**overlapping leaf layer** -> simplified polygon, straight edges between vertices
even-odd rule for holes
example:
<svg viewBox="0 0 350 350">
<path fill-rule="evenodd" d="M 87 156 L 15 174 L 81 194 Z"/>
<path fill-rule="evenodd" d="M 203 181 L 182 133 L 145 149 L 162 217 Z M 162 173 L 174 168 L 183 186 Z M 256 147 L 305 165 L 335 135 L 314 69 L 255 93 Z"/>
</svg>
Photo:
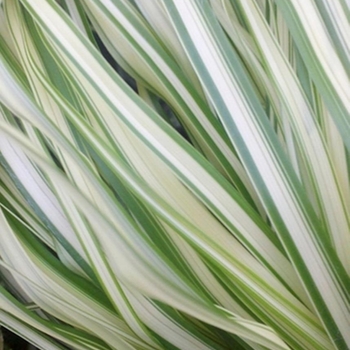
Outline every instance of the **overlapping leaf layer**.
<svg viewBox="0 0 350 350">
<path fill-rule="evenodd" d="M 0 0 L 0 238 L 0 323 L 41 349 L 185 349 L 302 349 L 317 350 L 346 349 L 350 348 L 350 197 L 349 174 L 350 129 L 350 83 L 349 4 L 344 0 Z"/>
</svg>

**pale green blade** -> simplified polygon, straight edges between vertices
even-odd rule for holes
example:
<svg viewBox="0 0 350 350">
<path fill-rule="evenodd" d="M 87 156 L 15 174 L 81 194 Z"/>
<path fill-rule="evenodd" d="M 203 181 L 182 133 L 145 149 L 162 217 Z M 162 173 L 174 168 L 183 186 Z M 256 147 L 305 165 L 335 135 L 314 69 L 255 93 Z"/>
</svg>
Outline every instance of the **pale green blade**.
<svg viewBox="0 0 350 350">
<path fill-rule="evenodd" d="M 277 44 L 261 14 L 252 0 L 241 2 L 242 11 L 246 14 L 247 24 L 254 35 L 253 39 L 260 52 L 262 64 L 267 72 L 274 94 L 276 91 L 276 97 L 274 103 L 281 119 L 281 124 L 288 124 L 291 129 L 296 149 L 300 163 L 307 169 L 303 170 L 308 181 L 303 180 L 305 184 L 314 187 L 316 197 L 315 201 L 319 204 L 321 213 L 319 215 L 324 221 L 331 240 L 335 247 L 338 255 L 348 273 L 350 273 L 350 257 L 349 214 L 345 205 L 345 199 L 342 193 L 343 187 L 336 173 L 330 157 L 327 145 L 323 138 L 316 114 L 312 110 L 297 78 Z M 226 0 L 225 9 L 229 9 L 227 16 L 234 10 Z M 230 38 L 234 38 L 235 27 L 231 28 Z M 270 85 L 265 88 L 268 92 Z M 224 7 L 220 10 L 224 13 Z M 312 137 L 309 136 L 312 131 Z"/>
<path fill-rule="evenodd" d="M 7 173 L 30 189 L 36 181 L 41 192 L 58 203 L 71 227 L 70 235 L 81 242 L 88 263 L 117 311 L 121 301 L 115 294 L 119 284 L 129 305 L 126 309 L 138 315 L 129 324 L 146 343 L 155 334 L 144 332 L 145 338 L 136 329 L 145 326 L 159 335 L 154 337 L 185 348 L 192 344 L 221 347 L 220 333 L 216 334 L 204 322 L 241 337 L 247 341 L 245 348 L 254 342 L 272 348 L 286 347 L 281 338 L 295 348 L 314 349 L 346 348 L 349 307 L 347 266 L 348 194 L 337 189 L 348 182 L 346 154 L 335 150 L 343 145 L 329 120 L 335 111 L 323 109 L 309 64 L 299 57 L 280 12 L 276 15 L 273 1 L 255 1 L 268 19 L 277 41 L 269 34 L 251 2 L 227 2 L 217 15 L 228 31 L 231 16 L 243 39 L 228 41 L 207 1 L 158 1 L 152 9 L 142 11 L 149 21 L 155 8 L 162 9 L 162 20 L 167 17 L 170 38 L 175 32 L 188 57 L 183 61 L 168 51 L 168 34 L 158 35 L 149 30 L 160 25 L 155 19 L 150 26 L 127 1 L 86 0 L 88 14 L 107 36 L 115 33 L 129 47 L 116 55 L 140 73 L 153 70 L 149 80 L 165 86 L 170 91 L 175 87 L 182 90 L 181 94 L 167 94 L 177 105 L 191 95 L 192 83 L 205 92 L 204 106 L 217 115 L 222 137 L 230 150 L 236 149 L 244 166 L 244 177 L 249 176 L 250 190 L 261 216 L 252 207 L 252 200 L 241 190 L 236 190 L 217 170 L 217 150 L 207 148 L 213 155 L 211 164 L 189 145 L 132 91 L 118 77 L 89 41 L 51 0 L 21 1 L 30 14 L 16 6 L 17 2 L 8 1 L 7 14 L 12 36 L 0 27 L 8 46 L 0 43 L 1 65 L 0 100 L 21 119 L 20 125 L 6 112 L 0 127 L 6 137 L 1 142 L 6 161 L 16 171 Z M 31 219 L 32 209 L 21 218 L 20 211 L 25 202 L 15 189 L 16 201 L 5 199 L 3 206 L 9 216 L 14 211 L 11 221 L 32 235 L 39 226 Z M 32 295 L 41 295 L 57 313 L 57 300 L 36 283 L 28 281 Z M 176 77 L 171 56 L 197 75 L 186 82 Z M 35 271 L 47 271 L 30 244 L 25 243 L 27 257 L 35 262 Z M 199 120 L 194 104 L 187 104 L 197 123 L 208 122 L 204 113 Z M 177 321 L 185 332 L 181 343 L 174 341 Z M 12 185 L 6 174 L 3 193 L 9 198 Z M 148 297 L 160 299 L 164 304 L 161 314 Z M 342 159 L 334 166 L 329 155 L 341 154 Z M 58 159 L 67 174 L 63 176 L 54 163 Z M 7 239 L 19 249 L 14 239 L 17 234 L 15 229 Z M 276 333 L 249 319 L 257 319 L 273 328 Z M 19 177 L 25 168 L 30 170 L 31 178 Z M 189 313 L 190 317 L 176 317 L 175 311 Z M 198 136 L 207 143 L 208 134 L 199 131 Z M 129 49 L 143 64 L 133 62 Z M 19 49 L 13 57 L 8 47 Z M 127 275 L 122 266 L 133 266 Z M 161 323 L 149 315 L 164 317 Z M 166 325 L 173 326 L 173 332 L 166 332 Z M 301 79 L 306 68 L 311 74 Z M 68 12 L 75 16 L 73 5 Z M 85 16 L 80 6 L 80 19 Z M 224 20 L 228 7 L 230 16 Z"/>
<path fill-rule="evenodd" d="M 343 61 L 339 57 L 335 48 L 337 41 L 342 39 L 338 36 L 334 44 L 315 2 L 311 0 L 304 1 L 294 0 L 289 2 L 277 0 L 276 3 L 284 15 L 289 28 L 309 72 L 325 102 L 348 150 L 350 149 L 350 142 L 348 137 L 350 130 L 350 99 L 349 94 L 350 84 L 348 72 L 343 64 L 344 60 L 343 55 Z M 349 9 L 345 5 L 339 6 L 339 1 L 335 1 L 331 6 L 341 13 L 336 18 L 332 12 L 328 12 L 329 16 L 333 16 L 330 20 L 332 24 L 327 26 L 331 30 L 337 27 L 336 21 L 339 19 L 339 25 L 349 26 L 346 17 L 349 13 Z M 321 1 L 319 5 L 321 8 L 328 3 Z M 349 60 L 348 53 L 346 59 Z"/>
<path fill-rule="evenodd" d="M 302 278 L 315 305 L 333 339 L 338 343 L 340 349 L 349 341 L 346 329 L 350 327 L 348 315 L 349 309 L 349 302 L 346 292 L 349 281 L 337 259 L 327 245 L 327 241 L 323 241 L 319 238 L 322 228 L 317 226 L 317 219 L 303 192 L 304 192 L 289 163 L 283 153 L 279 151 L 278 141 L 267 123 L 263 112 L 257 102 L 249 82 L 244 76 L 244 70 L 234 52 L 229 46 L 208 6 L 197 1 L 164 3 L 190 56 L 210 95 L 213 103 L 254 182 L 263 200 L 271 219 Z M 344 338 L 339 340 L 339 332 Z"/>
</svg>

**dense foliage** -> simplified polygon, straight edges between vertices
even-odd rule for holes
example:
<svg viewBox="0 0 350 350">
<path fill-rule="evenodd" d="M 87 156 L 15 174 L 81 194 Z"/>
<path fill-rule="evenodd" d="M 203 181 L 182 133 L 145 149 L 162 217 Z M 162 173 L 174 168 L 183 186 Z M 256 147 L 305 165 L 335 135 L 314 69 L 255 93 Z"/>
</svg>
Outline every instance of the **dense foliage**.
<svg viewBox="0 0 350 350">
<path fill-rule="evenodd" d="M 0 239 L 0 324 L 41 349 L 140 349 L 280 349 L 325 350 L 350 348 L 350 216 L 349 156 L 350 144 L 350 7 L 345 0 L 5 0 L 0 1 Z"/>
</svg>

